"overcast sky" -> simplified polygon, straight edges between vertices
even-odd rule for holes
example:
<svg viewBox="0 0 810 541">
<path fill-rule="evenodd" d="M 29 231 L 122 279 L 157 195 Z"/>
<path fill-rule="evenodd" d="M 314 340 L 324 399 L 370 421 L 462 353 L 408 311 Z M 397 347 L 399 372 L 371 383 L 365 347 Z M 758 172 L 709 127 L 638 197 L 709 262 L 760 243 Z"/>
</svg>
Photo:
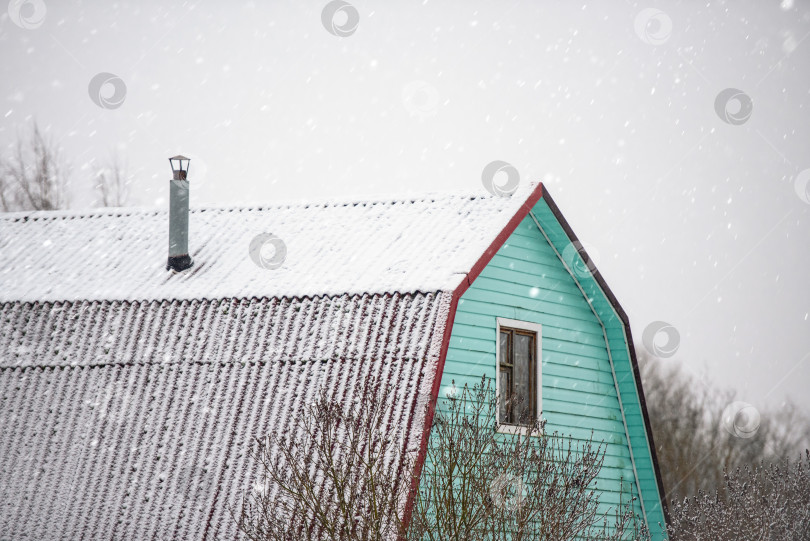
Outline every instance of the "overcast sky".
<svg viewBox="0 0 810 541">
<path fill-rule="evenodd" d="M 629 314 L 637 343 L 651 322 L 666 321 L 681 333 L 676 353 L 658 362 L 680 365 L 740 392 L 739 397 L 758 407 L 779 405 L 788 395 L 810 412 L 810 38 L 810 1 L 701 2 L 356 1 L 324 18 L 328 2 L 11 1 L 0 19 L 0 148 L 4 151 L 37 120 L 73 165 L 74 208 L 92 206 L 91 172 L 116 152 L 129 165 L 134 204 L 166 207 L 170 172 L 166 158 L 179 152 L 191 156 L 192 206 L 449 190 L 484 194 L 480 172 L 492 160 L 503 160 L 517 167 L 522 182 L 543 181 Z"/>
</svg>

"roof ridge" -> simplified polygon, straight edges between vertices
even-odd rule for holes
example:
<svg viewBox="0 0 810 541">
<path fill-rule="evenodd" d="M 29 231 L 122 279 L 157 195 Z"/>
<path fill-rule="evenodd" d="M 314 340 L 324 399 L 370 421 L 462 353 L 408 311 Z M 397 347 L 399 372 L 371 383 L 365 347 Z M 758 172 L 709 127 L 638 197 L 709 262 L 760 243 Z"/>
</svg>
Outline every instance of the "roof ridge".
<svg viewBox="0 0 810 541">
<path fill-rule="evenodd" d="M 477 193 L 460 191 L 445 191 L 383 194 L 366 196 L 356 195 L 315 199 L 284 199 L 276 201 L 222 205 L 202 205 L 191 207 L 189 212 L 259 210 L 319 207 L 325 208 L 364 205 L 410 203 L 451 199 L 493 199 L 497 197 L 488 193 Z M 0 213 L 0 220 L 13 222 L 33 220 L 89 218 L 97 217 L 160 214 L 168 213 L 168 207 L 131 206 L 131 207 L 108 207 L 53 210 L 29 210 Z M 529 188 L 533 188 L 537 183 L 527 183 Z"/>
<path fill-rule="evenodd" d="M 353 299 L 372 298 L 392 298 L 396 296 L 421 296 L 428 297 L 443 294 L 452 294 L 454 288 L 448 287 L 438 288 L 406 288 L 393 290 L 329 292 L 298 294 L 266 295 L 245 295 L 178 297 L 134 297 L 130 299 L 122 298 L 60 299 L 28 300 L 0 300 L 0 309 L 11 305 L 28 306 L 42 306 L 49 305 L 54 306 L 77 305 L 85 303 L 89 305 L 100 304 L 114 305 L 155 304 L 177 305 L 199 303 L 253 302 L 273 301 L 296 303 L 327 301 L 345 298 Z"/>
</svg>

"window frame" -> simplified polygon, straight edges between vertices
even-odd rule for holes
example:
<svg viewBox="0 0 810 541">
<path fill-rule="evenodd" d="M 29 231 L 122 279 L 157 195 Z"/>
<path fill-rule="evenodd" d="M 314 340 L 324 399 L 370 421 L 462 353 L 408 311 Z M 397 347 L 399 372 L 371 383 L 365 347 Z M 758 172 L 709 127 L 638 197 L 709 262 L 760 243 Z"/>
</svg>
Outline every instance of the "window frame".
<svg viewBox="0 0 810 541">
<path fill-rule="evenodd" d="M 496 399 L 500 401 L 500 374 L 501 370 L 500 337 L 502 327 L 535 334 L 535 365 L 536 373 L 535 377 L 536 387 L 535 391 L 537 419 L 542 420 L 542 325 L 537 323 L 498 317 L 497 316 L 495 330 L 495 349 L 496 353 L 495 374 L 495 385 Z M 515 434 L 521 434 L 525 435 L 529 433 L 529 427 L 524 425 L 501 423 L 499 409 L 496 413 L 496 431 L 500 433 Z M 530 435 L 541 435 L 534 432 Z"/>
</svg>

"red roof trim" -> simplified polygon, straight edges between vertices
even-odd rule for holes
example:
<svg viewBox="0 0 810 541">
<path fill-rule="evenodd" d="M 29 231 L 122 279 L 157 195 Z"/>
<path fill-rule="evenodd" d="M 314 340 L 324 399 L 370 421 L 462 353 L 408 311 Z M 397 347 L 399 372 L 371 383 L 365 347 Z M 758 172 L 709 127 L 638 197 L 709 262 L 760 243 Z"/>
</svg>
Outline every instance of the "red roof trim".
<svg viewBox="0 0 810 541">
<path fill-rule="evenodd" d="M 419 451 L 415 465 L 414 472 L 402 522 L 406 528 L 410 522 L 423 466 L 426 458 L 427 446 L 436 406 L 455 316 L 459 299 L 466 291 L 535 205 L 543 196 L 544 190 L 541 182 L 532 192 L 520 208 L 468 272 L 453 292 L 443 335 L 442 343 L 431 393 L 431 397 L 425 419 Z"/>
</svg>

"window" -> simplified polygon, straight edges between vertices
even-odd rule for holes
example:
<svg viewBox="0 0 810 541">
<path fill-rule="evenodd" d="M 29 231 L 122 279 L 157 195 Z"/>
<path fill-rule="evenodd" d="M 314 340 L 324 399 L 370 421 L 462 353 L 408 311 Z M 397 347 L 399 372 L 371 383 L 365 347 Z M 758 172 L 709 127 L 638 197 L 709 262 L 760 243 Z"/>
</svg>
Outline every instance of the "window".
<svg viewBox="0 0 810 541">
<path fill-rule="evenodd" d="M 498 414 L 499 429 L 517 428 L 530 426 L 538 419 L 541 412 L 541 400 L 540 325 L 531 323 L 498 318 L 497 325 L 498 346 L 497 351 L 497 386 L 499 398 L 498 405 L 499 409 Z"/>
</svg>

